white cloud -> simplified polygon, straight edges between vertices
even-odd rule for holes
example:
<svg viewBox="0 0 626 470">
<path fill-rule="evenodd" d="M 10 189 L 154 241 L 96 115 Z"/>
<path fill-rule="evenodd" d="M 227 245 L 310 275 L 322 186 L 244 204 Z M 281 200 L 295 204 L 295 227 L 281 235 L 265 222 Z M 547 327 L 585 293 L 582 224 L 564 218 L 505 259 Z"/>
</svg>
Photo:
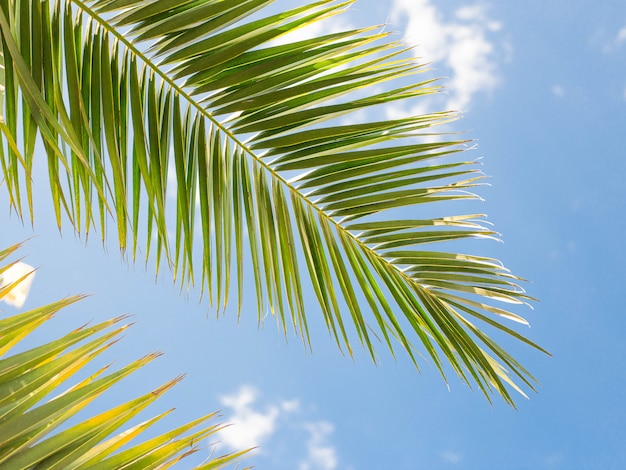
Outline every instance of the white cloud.
<svg viewBox="0 0 626 470">
<path fill-rule="evenodd" d="M 236 394 L 222 396 L 220 400 L 223 406 L 231 408 L 234 413 L 226 419 L 231 425 L 220 431 L 221 443 L 235 450 L 241 450 L 258 446 L 275 432 L 277 420 L 280 414 L 299 410 L 299 402 L 296 400 L 284 401 L 279 404 L 267 407 L 262 411 L 255 410 L 253 406 L 259 395 L 258 390 L 251 386 L 243 385 Z"/>
<path fill-rule="evenodd" d="M 300 463 L 299 470 L 333 470 L 337 468 L 338 462 L 335 447 L 328 443 L 328 439 L 335 429 L 331 422 L 323 421 L 305 424 L 305 428 L 309 431 L 310 437 L 307 443 L 308 454 L 306 460 Z"/>
<path fill-rule="evenodd" d="M 489 31 L 496 32 L 502 29 L 502 24 L 497 21 L 490 20 L 486 14 L 485 6 L 481 4 L 475 4 L 462 7 L 456 10 L 455 15 L 458 19 L 466 21 L 472 21 L 482 23 Z"/>
<path fill-rule="evenodd" d="M 557 97 L 563 97 L 565 94 L 565 90 L 562 86 L 558 85 L 554 85 L 551 89 L 552 93 Z"/>
<path fill-rule="evenodd" d="M 35 272 L 33 267 L 23 262 L 17 262 L 0 274 L 0 289 L 13 285 L 11 289 L 5 292 L 0 296 L 0 300 L 17 308 L 21 308 L 26 301 L 30 288 L 35 276 Z"/>
<path fill-rule="evenodd" d="M 624 42 L 626 42 L 626 26 L 625 26 L 621 28 L 617 34 L 616 38 L 616 42 L 618 45 Z"/>
<path fill-rule="evenodd" d="M 499 83 L 496 59 L 497 48 L 489 35 L 502 29 L 501 23 L 490 19 L 487 14 L 487 8 L 482 4 L 472 4 L 457 9 L 452 19 L 445 18 L 443 13 L 429 0 L 394 0 L 392 16 L 392 21 L 396 23 L 406 21 L 406 41 L 419 46 L 416 51 L 423 61 L 434 62 L 435 67 L 445 66 L 445 73 L 450 73 L 450 78 L 446 82 L 450 89 L 446 105 L 446 109 L 466 110 L 478 93 L 490 93 Z"/>
<path fill-rule="evenodd" d="M 298 470 L 336 470 L 338 466 L 337 450 L 329 440 L 335 429 L 331 422 L 324 420 L 313 421 L 303 420 L 302 414 L 308 412 L 302 409 L 301 403 L 298 399 L 278 400 L 266 405 L 261 402 L 259 390 L 249 385 L 243 385 L 234 393 L 220 397 L 221 404 L 225 407 L 224 421 L 230 425 L 219 431 L 219 443 L 210 442 L 218 446 L 224 446 L 236 451 L 260 446 L 259 451 L 262 452 L 266 449 L 285 448 L 285 442 L 289 442 L 289 455 L 281 457 L 291 459 Z M 272 452 L 267 452 L 266 458 L 272 459 Z M 272 441 L 283 441 L 281 444 Z M 284 434 L 288 428 L 290 433 Z"/>
<path fill-rule="evenodd" d="M 284 401 L 281 404 L 281 409 L 285 412 L 295 412 L 299 411 L 300 407 L 300 403 L 299 400 L 295 399 L 294 400 Z"/>
</svg>

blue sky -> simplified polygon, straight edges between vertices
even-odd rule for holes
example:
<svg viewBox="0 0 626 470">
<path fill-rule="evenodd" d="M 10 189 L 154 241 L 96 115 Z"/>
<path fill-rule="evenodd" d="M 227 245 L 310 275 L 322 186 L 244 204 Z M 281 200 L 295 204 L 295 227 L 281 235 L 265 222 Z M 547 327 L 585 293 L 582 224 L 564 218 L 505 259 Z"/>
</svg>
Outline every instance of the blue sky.
<svg viewBox="0 0 626 470">
<path fill-rule="evenodd" d="M 93 293 L 92 297 L 63 313 L 33 339 L 55 336 L 89 320 L 96 321 L 131 312 L 137 323 L 107 358 L 133 359 L 158 349 L 166 354 L 116 391 L 109 406 L 186 371 L 188 377 L 156 405 L 156 410 L 178 408 L 165 425 L 171 426 L 220 408 L 225 421 L 239 422 L 221 436 L 222 448 L 260 444 L 260 449 L 245 462 L 260 469 L 338 470 L 349 469 L 617 469 L 626 467 L 625 347 L 626 319 L 622 298 L 626 288 L 626 196 L 626 5 L 621 1 L 541 1 L 512 2 L 443 0 L 359 0 L 346 14 L 329 22 L 330 28 L 381 23 L 419 45 L 415 53 L 432 63 L 432 76 L 445 76 L 450 91 L 417 108 L 388 108 L 389 115 L 451 107 L 463 110 L 465 116 L 452 127 L 478 140 L 478 149 L 470 151 L 473 158 L 481 157 L 490 185 L 479 190 L 485 201 L 472 210 L 487 213 L 505 242 L 475 241 L 474 251 L 501 259 L 513 272 L 531 281 L 525 287 L 540 302 L 520 311 L 533 327 L 523 331 L 553 354 L 552 359 L 505 339 L 505 344 L 541 382 L 540 392 L 518 400 L 518 411 L 497 400 L 492 405 L 451 377 L 449 390 L 432 364 L 423 361 L 421 374 L 401 355 L 395 360 L 381 350 L 381 365 L 375 367 L 361 350 L 353 359 L 342 356 L 324 330 L 321 317 L 312 321 L 313 355 L 306 352 L 297 338 L 284 338 L 269 320 L 259 331 L 252 302 L 239 323 L 233 311 L 218 319 L 193 291 L 183 296 L 165 272 L 156 283 L 152 271 L 123 262 L 113 244 L 105 251 L 95 237 L 86 245 L 66 229 L 60 238 L 47 204 L 40 194 L 34 230 L 9 216 L 6 195 L 0 189 L 0 247 L 30 238 L 23 252 L 39 270 L 25 308 L 30 308 L 72 293 Z M 15 313 L 11 307 L 1 306 L 5 314 Z"/>
</svg>

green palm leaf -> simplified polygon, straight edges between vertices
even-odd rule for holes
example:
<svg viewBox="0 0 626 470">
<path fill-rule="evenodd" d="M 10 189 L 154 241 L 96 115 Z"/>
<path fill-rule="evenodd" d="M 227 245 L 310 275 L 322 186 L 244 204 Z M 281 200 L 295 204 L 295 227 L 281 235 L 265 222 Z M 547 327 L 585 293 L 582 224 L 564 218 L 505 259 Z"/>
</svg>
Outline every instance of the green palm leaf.
<svg viewBox="0 0 626 470">
<path fill-rule="evenodd" d="M 135 445 L 128 445 L 144 431 L 168 414 L 171 410 L 115 434 L 124 425 L 182 379 L 181 376 L 144 395 L 87 419 L 62 431 L 56 429 L 83 410 L 92 401 L 97 399 L 113 385 L 153 360 L 159 354 L 150 354 L 117 371 L 106 373 L 108 366 L 92 374 L 87 378 L 63 389 L 73 375 L 82 370 L 97 356 L 113 345 L 128 326 L 120 326 L 125 316 L 96 325 L 81 327 L 54 341 L 10 356 L 5 355 L 32 331 L 43 324 L 61 309 L 81 299 L 79 295 L 11 317 L 0 320 L 0 464 L 1 468 L 22 469 L 38 468 L 55 469 L 166 468 L 185 457 L 200 450 L 196 444 L 221 429 L 221 425 L 207 425 L 207 421 L 214 417 L 213 413 L 154 438 Z M 219 468 L 241 456 L 244 451 L 213 458 L 196 468 Z M 18 247 L 13 247 L 0 251 L 0 263 L 12 254 Z M 6 292 L 0 291 L 0 301 Z M 53 393 L 53 398 L 43 401 Z"/>
<path fill-rule="evenodd" d="M 543 351 L 505 326 L 496 318 L 522 320 L 492 302 L 524 303 L 531 299 L 498 261 L 477 256 L 435 252 L 424 244 L 496 235 L 476 216 L 398 217 L 399 210 L 419 214 L 424 203 L 477 198 L 472 192 L 482 179 L 472 163 L 456 158 L 466 142 L 433 132 L 433 127 L 454 119 L 455 113 L 444 112 L 391 120 L 347 124 L 341 117 L 367 108 L 427 96 L 439 90 L 429 79 L 393 86 L 393 78 L 414 77 L 424 68 L 404 55 L 405 47 L 372 28 L 334 33 L 295 42 L 280 42 L 285 34 L 339 13 L 353 2 L 320 1 L 285 12 L 262 14 L 270 0 L 127 1 L 15 1 L 1 0 L 2 49 L 6 58 L 5 133 L 23 145 L 20 153 L 9 145 L 3 151 L 3 171 L 13 207 L 21 216 L 24 196 L 32 213 L 32 187 L 20 194 L 18 175 L 33 171 L 34 135 L 39 131 L 47 151 L 50 182 L 59 227 L 65 214 L 78 232 L 87 234 L 95 228 L 105 237 L 110 214 L 120 247 L 136 256 L 142 245 L 158 266 L 166 261 L 182 284 L 199 282 L 217 308 L 226 307 L 233 283 L 241 306 L 246 270 L 252 271 L 260 319 L 269 308 L 285 331 L 293 329 L 308 341 L 307 277 L 327 326 L 340 348 L 352 353 L 351 339 L 354 334 L 375 360 L 377 335 L 392 349 L 398 343 L 417 364 L 412 341 L 417 338 L 445 376 L 446 361 L 467 384 L 476 383 L 488 398 L 494 391 L 513 404 L 507 385 L 515 375 L 532 388 L 533 378 L 468 319 L 474 317 Z M 176 193 L 175 204 L 168 200 L 168 189 Z M 196 245 L 194 232 L 201 232 L 202 243 Z M 169 170 L 175 175 L 175 183 L 167 179 Z"/>
</svg>

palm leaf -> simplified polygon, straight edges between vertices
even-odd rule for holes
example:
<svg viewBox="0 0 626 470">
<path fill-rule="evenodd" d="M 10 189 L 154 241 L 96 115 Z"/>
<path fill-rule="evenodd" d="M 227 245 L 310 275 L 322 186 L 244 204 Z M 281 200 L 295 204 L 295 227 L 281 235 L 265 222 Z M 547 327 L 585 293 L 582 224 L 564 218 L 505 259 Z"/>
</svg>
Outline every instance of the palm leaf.
<svg viewBox="0 0 626 470">
<path fill-rule="evenodd" d="M 206 424 L 215 414 L 211 414 L 144 442 L 133 445 L 134 440 L 144 431 L 171 412 L 166 412 L 119 432 L 118 430 L 183 378 L 181 376 L 137 398 L 59 431 L 58 427 L 78 414 L 91 402 L 97 399 L 113 385 L 153 360 L 159 354 L 152 354 L 133 362 L 119 370 L 106 373 L 108 366 L 92 374 L 87 378 L 63 389 L 73 375 L 82 370 L 97 356 L 113 345 L 129 325 L 119 325 L 126 317 L 121 317 L 92 326 L 81 327 L 51 342 L 10 356 L 6 354 L 32 331 L 43 324 L 61 309 L 81 299 L 78 295 L 0 321 L 0 467 L 15 469 L 44 468 L 50 469 L 81 468 L 166 468 L 184 457 L 200 450 L 196 443 L 216 433 L 223 426 Z M 240 457 L 244 451 L 213 458 L 196 469 L 211 464 L 218 468 Z M 0 252 L 0 262 L 16 250 L 15 246 Z"/>
<path fill-rule="evenodd" d="M 87 234 L 95 228 L 106 238 L 110 217 L 121 250 L 131 249 L 134 258 L 144 245 L 146 258 L 167 263 L 182 284 L 200 283 L 216 308 L 224 308 L 234 285 L 241 306 L 247 269 L 253 274 L 260 321 L 269 309 L 286 333 L 290 328 L 309 341 L 305 292 L 313 290 L 326 325 L 339 346 L 351 353 L 354 334 L 375 360 L 377 335 L 393 350 L 393 337 L 417 364 L 413 342 L 417 338 L 445 376 L 446 361 L 468 385 L 474 383 L 489 397 L 494 391 L 513 404 L 507 388 L 512 373 L 529 385 L 535 380 L 467 318 L 472 316 L 511 334 L 498 318 L 520 318 L 492 304 L 501 301 L 519 305 L 530 300 L 513 276 L 495 259 L 434 251 L 425 244 L 497 236 L 476 216 L 432 216 L 439 206 L 433 202 L 475 199 L 473 192 L 482 179 L 473 162 L 458 158 L 468 142 L 438 133 L 432 128 L 457 118 L 453 112 L 443 112 L 391 120 L 351 123 L 341 120 L 348 114 L 401 100 L 423 99 L 439 90 L 431 79 L 413 80 L 424 68 L 405 55 L 405 47 L 372 28 L 344 31 L 292 42 L 284 35 L 342 12 L 352 3 L 326 0 L 272 14 L 267 0 L 130 1 L 126 0 L 1 1 L 2 49 L 6 57 L 5 132 L 23 144 L 23 158 L 8 144 L 2 166 L 12 205 L 20 216 L 25 205 L 32 211 L 30 185 L 21 194 L 17 173 L 28 175 L 34 162 L 31 138 L 37 129 L 46 147 L 53 199 L 59 227 L 66 216 L 78 232 Z M 408 77 L 415 83 L 394 85 L 394 80 Z M 202 243 L 196 245 L 194 232 L 201 232 Z M 168 187 L 175 195 L 175 202 L 168 201 Z"/>
</svg>

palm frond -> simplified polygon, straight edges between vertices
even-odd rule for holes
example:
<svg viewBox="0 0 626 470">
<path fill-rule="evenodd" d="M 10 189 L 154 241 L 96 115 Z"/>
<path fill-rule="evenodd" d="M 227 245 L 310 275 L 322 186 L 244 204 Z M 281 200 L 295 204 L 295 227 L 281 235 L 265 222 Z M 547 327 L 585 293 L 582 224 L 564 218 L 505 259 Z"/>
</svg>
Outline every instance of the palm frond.
<svg viewBox="0 0 626 470">
<path fill-rule="evenodd" d="M 286 333 L 290 328 L 309 341 L 305 292 L 314 291 L 325 323 L 339 346 L 351 353 L 354 333 L 376 361 L 375 337 L 381 337 L 391 350 L 396 342 L 416 361 L 413 338 L 417 338 L 445 376 L 444 358 L 467 384 L 476 383 L 488 398 L 494 390 L 513 405 L 507 387 L 512 373 L 528 384 L 535 380 L 467 318 L 473 317 L 521 339 L 498 320 L 521 318 L 492 304 L 495 300 L 519 305 L 530 300 L 515 278 L 498 261 L 477 256 L 433 251 L 427 244 L 471 238 L 496 237 L 479 216 L 431 216 L 435 202 L 472 199 L 482 177 L 472 162 L 457 158 L 468 142 L 432 129 L 457 117 L 450 112 L 358 123 L 341 120 L 352 113 L 404 100 L 423 99 L 439 90 L 431 79 L 414 80 L 424 68 L 405 54 L 406 47 L 373 28 L 354 29 L 291 42 L 286 34 L 340 13 L 352 3 L 323 0 L 287 11 L 262 15 L 270 0 L 129 1 L 125 0 L 1 1 L 0 22 L 5 63 L 5 132 L 21 143 L 23 158 L 10 145 L 4 150 L 3 169 L 13 208 L 21 215 L 24 205 L 17 174 L 33 171 L 33 135 L 38 131 L 47 150 L 50 184 L 59 226 L 66 215 L 77 231 L 87 234 L 96 227 L 105 238 L 110 214 L 120 247 L 137 257 L 140 247 L 160 265 L 166 261 L 182 284 L 200 283 L 217 309 L 224 308 L 234 287 L 241 306 L 246 270 L 252 271 L 260 319 L 269 308 Z M 27 206 L 32 214 L 32 187 L 25 185 Z M 394 85 L 393 79 L 409 77 L 414 83 Z M 168 201 L 168 190 L 175 193 L 175 202 Z"/>
<path fill-rule="evenodd" d="M 11 355 L 7 355 L 15 345 L 65 307 L 82 299 L 80 295 L 0 320 L 0 467 L 15 469 L 45 468 L 50 469 L 72 468 L 81 469 L 165 468 L 185 457 L 202 449 L 196 444 L 216 433 L 223 426 L 207 423 L 215 417 L 213 413 L 139 444 L 131 445 L 139 435 L 171 412 L 163 413 L 115 434 L 124 425 L 182 379 L 178 377 L 139 397 L 59 431 L 59 427 L 74 417 L 93 401 L 97 399 L 113 385 L 155 359 L 160 354 L 151 354 L 133 362 L 117 371 L 108 372 L 106 367 L 70 386 L 66 385 L 74 374 L 84 370 L 91 361 L 113 345 L 128 326 L 119 324 L 127 318 L 121 317 L 92 326 L 83 326 L 49 343 Z M 241 457 L 246 452 L 238 452 L 213 458 L 198 468 L 204 468 L 211 463 L 217 469 Z M 15 251 L 18 245 L 0 252 L 0 262 Z M 4 295 L 0 290 L 0 301 Z"/>
</svg>

